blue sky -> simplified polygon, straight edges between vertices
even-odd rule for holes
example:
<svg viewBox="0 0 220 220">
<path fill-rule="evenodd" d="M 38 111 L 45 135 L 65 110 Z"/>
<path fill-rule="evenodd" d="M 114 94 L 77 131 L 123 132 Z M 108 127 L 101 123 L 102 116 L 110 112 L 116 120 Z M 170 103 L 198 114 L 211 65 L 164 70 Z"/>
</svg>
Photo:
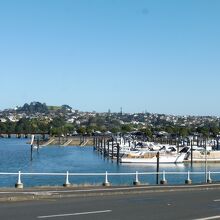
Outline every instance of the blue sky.
<svg viewBox="0 0 220 220">
<path fill-rule="evenodd" d="M 215 115 L 220 116 L 220 102 L 219 98 L 220 90 L 220 1 L 214 0 L 115 0 L 0 0 L 0 75 L 1 79 L 0 94 L 0 109 L 18 106 L 35 101 L 45 102 L 49 105 L 57 105 L 68 104 L 74 108 L 85 111 L 96 111 L 101 112 L 110 110 L 116 113 L 122 107 L 124 112 L 141 112 L 145 111 L 181 115 Z"/>
</svg>

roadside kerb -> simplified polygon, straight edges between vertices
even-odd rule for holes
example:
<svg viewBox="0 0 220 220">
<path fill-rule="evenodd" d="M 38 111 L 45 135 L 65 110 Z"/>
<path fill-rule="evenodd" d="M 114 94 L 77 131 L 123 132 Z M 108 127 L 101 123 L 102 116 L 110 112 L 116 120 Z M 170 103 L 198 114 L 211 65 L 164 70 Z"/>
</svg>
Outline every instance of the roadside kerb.
<svg viewBox="0 0 220 220">
<path fill-rule="evenodd" d="M 77 197 L 100 196 L 112 196 L 116 195 L 137 194 L 150 193 L 154 192 L 156 193 L 171 192 L 186 191 L 205 190 L 220 189 L 220 183 L 216 183 L 212 184 L 188 185 L 168 185 L 148 186 L 150 185 L 144 186 L 140 186 L 118 187 L 107 187 L 109 188 L 103 187 L 80 187 L 82 188 L 75 187 L 71 187 L 66 190 L 62 187 L 53 189 L 53 187 L 45 187 L 45 189 L 39 188 L 29 188 L 26 190 L 23 189 L 21 190 L 11 188 L 11 190 L 9 189 L 0 190 L 0 202 L 7 202 L 33 200 L 52 199 L 56 199 L 68 197 Z"/>
</svg>

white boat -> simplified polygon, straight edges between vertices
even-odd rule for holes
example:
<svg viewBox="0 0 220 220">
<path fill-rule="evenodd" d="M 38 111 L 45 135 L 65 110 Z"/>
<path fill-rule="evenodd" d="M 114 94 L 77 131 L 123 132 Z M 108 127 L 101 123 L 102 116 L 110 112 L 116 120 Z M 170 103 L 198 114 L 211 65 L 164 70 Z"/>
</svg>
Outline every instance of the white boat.
<svg viewBox="0 0 220 220">
<path fill-rule="evenodd" d="M 193 148 L 192 156 L 193 162 L 206 162 L 204 161 L 211 162 L 220 162 L 220 151 L 218 150 L 214 151 L 216 150 L 209 150 L 205 151 L 204 147 L 202 150 L 198 148 L 198 150 L 194 150 Z M 188 162 L 192 161 L 191 160 L 191 154 L 189 154 L 185 161 Z"/>
<path fill-rule="evenodd" d="M 147 163 L 152 164 L 157 163 L 157 152 L 159 151 L 147 151 L 149 152 L 136 153 L 132 154 L 132 153 L 122 156 L 120 160 L 121 163 Z M 189 150 L 189 148 L 188 147 L 184 147 L 179 153 L 173 152 L 168 152 L 164 151 L 159 153 L 159 163 L 182 163 L 184 160 Z"/>
</svg>

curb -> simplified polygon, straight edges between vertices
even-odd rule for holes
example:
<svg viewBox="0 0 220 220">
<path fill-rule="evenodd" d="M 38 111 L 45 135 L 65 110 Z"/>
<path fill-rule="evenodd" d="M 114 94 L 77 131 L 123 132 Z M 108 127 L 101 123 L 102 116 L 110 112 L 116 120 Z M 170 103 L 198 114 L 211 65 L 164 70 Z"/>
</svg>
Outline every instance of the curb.
<svg viewBox="0 0 220 220">
<path fill-rule="evenodd" d="M 180 185 L 176 186 L 170 185 L 156 186 L 142 185 L 126 187 L 107 187 L 109 188 L 101 187 L 88 187 L 84 188 L 76 187 L 69 187 L 69 189 L 48 187 L 43 189 L 41 188 L 32 188 L 25 190 L 0 190 L 0 202 L 8 202 L 29 201 L 33 200 L 56 199 L 74 197 L 108 196 L 121 195 L 135 194 L 152 193 L 161 193 L 168 192 L 173 193 L 183 191 L 195 191 L 220 189 L 220 184 L 211 184 L 195 185 Z"/>
</svg>

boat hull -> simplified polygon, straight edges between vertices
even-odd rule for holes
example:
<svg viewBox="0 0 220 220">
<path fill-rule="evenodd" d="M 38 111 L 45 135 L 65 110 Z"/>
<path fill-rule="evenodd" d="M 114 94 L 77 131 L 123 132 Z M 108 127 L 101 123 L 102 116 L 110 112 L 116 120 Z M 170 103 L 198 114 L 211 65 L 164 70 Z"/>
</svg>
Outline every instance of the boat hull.
<svg viewBox="0 0 220 220">
<path fill-rule="evenodd" d="M 137 157 L 133 158 L 126 157 L 122 157 L 120 161 L 122 163 L 143 163 L 156 164 L 157 162 L 157 158 L 155 155 L 154 157 L 148 158 Z M 160 156 L 159 161 L 159 163 L 165 163 L 163 164 L 172 163 L 182 163 L 184 161 L 185 155 L 186 154 L 182 154 L 178 155 L 170 155 Z"/>
</svg>

